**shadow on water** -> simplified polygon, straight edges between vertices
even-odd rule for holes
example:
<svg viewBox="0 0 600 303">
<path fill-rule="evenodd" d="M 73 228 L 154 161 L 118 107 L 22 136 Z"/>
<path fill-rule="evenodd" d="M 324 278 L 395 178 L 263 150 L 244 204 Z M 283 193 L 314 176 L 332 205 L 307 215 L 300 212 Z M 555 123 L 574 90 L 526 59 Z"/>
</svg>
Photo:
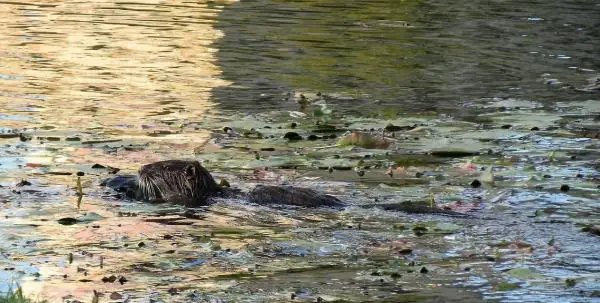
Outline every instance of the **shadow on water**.
<svg viewBox="0 0 600 303">
<path fill-rule="evenodd" d="M 600 65 L 594 40 L 599 38 L 600 8 L 591 1 L 578 2 L 460 1 L 438 3 L 431 1 L 343 1 L 313 0 L 301 2 L 258 0 L 236 2 L 220 13 L 216 27 L 225 34 L 216 44 L 218 64 L 223 71 L 222 77 L 234 85 L 214 89 L 214 96 L 223 108 L 249 111 L 296 108 L 293 100 L 283 98 L 284 93 L 293 90 L 327 94 L 352 98 L 329 98 L 332 104 L 354 105 L 377 100 L 380 107 L 418 110 L 455 111 L 459 103 L 487 98 L 515 98 L 546 102 L 586 98 L 568 86 L 581 86 Z"/>
</svg>

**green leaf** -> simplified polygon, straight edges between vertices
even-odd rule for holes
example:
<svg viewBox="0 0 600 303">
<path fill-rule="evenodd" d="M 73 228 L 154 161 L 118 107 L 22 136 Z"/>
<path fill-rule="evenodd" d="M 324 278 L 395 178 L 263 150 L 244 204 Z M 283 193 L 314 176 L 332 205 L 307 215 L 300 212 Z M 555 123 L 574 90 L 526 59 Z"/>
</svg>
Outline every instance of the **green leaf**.
<svg viewBox="0 0 600 303">
<path fill-rule="evenodd" d="M 522 280 L 531 280 L 543 278 L 544 277 L 540 274 L 535 272 L 528 268 L 516 268 L 512 269 L 507 272 L 506 273 L 512 277 Z"/>
</svg>

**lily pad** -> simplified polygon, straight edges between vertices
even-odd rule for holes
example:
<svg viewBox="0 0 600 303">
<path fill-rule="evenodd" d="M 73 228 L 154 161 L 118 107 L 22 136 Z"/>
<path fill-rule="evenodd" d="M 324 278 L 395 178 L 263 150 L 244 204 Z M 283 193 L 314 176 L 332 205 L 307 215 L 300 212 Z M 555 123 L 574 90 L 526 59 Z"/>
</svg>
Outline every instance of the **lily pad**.
<svg viewBox="0 0 600 303">
<path fill-rule="evenodd" d="M 494 290 L 497 291 L 509 291 L 517 289 L 521 288 L 520 287 L 520 285 L 516 283 L 502 282 L 494 286 Z"/>
<path fill-rule="evenodd" d="M 438 222 L 434 229 L 436 231 L 447 233 L 452 233 L 457 231 L 462 227 L 458 225 L 453 223 L 447 222 Z"/>
<path fill-rule="evenodd" d="M 540 274 L 528 268 L 515 268 L 506 272 L 506 274 L 510 275 L 512 277 L 522 280 L 531 280 L 540 279 L 544 277 Z"/>
<path fill-rule="evenodd" d="M 372 135 L 368 133 L 358 132 L 353 132 L 352 134 L 345 136 L 338 141 L 336 145 L 343 146 L 356 146 L 364 148 L 373 149 L 384 149 L 390 147 L 390 142 L 385 140 L 381 138 L 377 138 Z"/>
<path fill-rule="evenodd" d="M 88 223 L 103 219 L 105 218 L 97 213 L 91 212 L 77 218 L 69 217 L 65 217 L 58 220 L 57 222 L 62 225 L 73 225 L 79 223 Z"/>
<path fill-rule="evenodd" d="M 430 155 L 414 154 L 393 154 L 387 157 L 390 160 L 395 162 L 395 164 L 402 167 L 415 166 L 439 165 L 444 162 L 444 160 Z"/>
<path fill-rule="evenodd" d="M 77 218 L 77 221 L 81 222 L 86 223 L 92 222 L 104 219 L 105 217 L 102 216 L 94 212 L 89 212 L 82 216 Z"/>
</svg>

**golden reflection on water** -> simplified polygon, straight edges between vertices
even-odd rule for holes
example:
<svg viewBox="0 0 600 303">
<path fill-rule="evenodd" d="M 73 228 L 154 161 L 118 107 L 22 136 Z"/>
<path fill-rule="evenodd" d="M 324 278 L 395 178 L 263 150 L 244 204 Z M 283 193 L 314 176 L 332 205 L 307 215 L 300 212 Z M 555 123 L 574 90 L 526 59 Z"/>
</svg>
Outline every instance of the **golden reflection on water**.
<svg viewBox="0 0 600 303">
<path fill-rule="evenodd" d="M 134 126 L 123 131 L 133 133 L 143 124 L 149 124 L 158 119 L 194 119 L 202 116 L 212 105 L 209 100 L 211 88 L 228 84 L 219 79 L 220 72 L 215 63 L 215 50 L 209 45 L 223 34 L 212 27 L 221 6 L 182 1 L 139 1 L 124 3 L 113 1 L 91 2 L 69 1 L 44 1 L 31 4 L 6 2 L 0 6 L 0 15 L 4 26 L 0 28 L 1 88 L 0 105 L 4 114 L 21 117 L 7 121 L 0 118 L 0 126 L 24 127 L 41 126 L 53 126 L 60 130 L 77 131 L 100 128 L 124 130 L 124 125 Z"/>
<path fill-rule="evenodd" d="M 93 201 L 87 200 L 80 213 L 93 212 L 105 218 L 92 224 L 68 226 L 40 222 L 38 217 L 28 218 L 27 222 L 20 222 L 16 219 L 15 224 L 36 222 L 39 226 L 36 232 L 52 236 L 37 245 L 36 250 L 42 252 L 38 258 L 47 258 L 51 262 L 38 264 L 43 281 L 27 277 L 21 286 L 30 294 L 36 294 L 53 302 L 68 298 L 91 301 L 94 290 L 104 294 L 104 301 L 108 300 L 109 293 L 117 292 L 132 299 L 137 300 L 154 292 L 165 294 L 172 288 L 186 289 L 191 285 L 206 290 L 227 286 L 214 284 L 210 279 L 220 275 L 246 272 L 245 268 L 230 266 L 225 270 L 221 264 L 203 264 L 203 266 L 185 266 L 185 263 L 192 263 L 201 259 L 198 255 L 212 251 L 212 242 L 198 242 L 188 235 L 202 236 L 210 234 L 217 226 L 234 226 L 234 216 L 217 215 L 210 213 L 202 220 L 187 220 L 178 216 L 148 217 L 142 216 L 138 217 L 116 216 L 114 210 L 103 209 L 107 205 L 101 201 Z M 230 239 L 226 237 L 213 237 L 223 249 L 239 250 L 254 242 L 253 239 Z M 124 276 L 127 280 L 124 284 L 116 283 L 103 283 L 102 279 L 112 275 L 119 277 Z M 152 220 L 175 220 L 182 224 L 168 225 L 152 222 Z M 250 232 L 269 233 L 246 225 L 243 229 Z M 50 220 L 52 222 L 68 214 L 63 212 Z M 68 264 L 68 254 L 73 253 L 73 262 Z M 172 269 L 165 271 L 164 267 Z"/>
<path fill-rule="evenodd" d="M 208 132 L 201 129 L 183 129 L 164 137 L 147 137 L 148 133 L 165 126 L 160 121 L 168 121 L 175 125 L 199 120 L 212 109 L 211 89 L 229 84 L 219 78 L 221 73 L 215 62 L 215 49 L 210 45 L 223 34 L 213 27 L 218 13 L 228 1 L 206 3 L 185 1 L 46 1 L 32 3 L 0 1 L 0 129 L 23 129 L 35 135 L 53 135 L 61 138 L 60 142 L 42 145 L 36 140 L 31 141 L 29 150 L 18 154 L 27 164 L 23 170 L 0 175 L 0 180 L 16 180 L 29 175 L 39 166 L 103 163 L 126 169 L 134 169 L 141 164 L 167 157 L 191 156 L 193 147 L 208 138 Z M 54 302 L 69 297 L 91 301 L 92 290 L 105 291 L 120 289 L 145 289 L 149 286 L 145 280 L 132 281 L 119 288 L 113 283 L 98 282 L 103 276 L 130 271 L 132 262 L 152 261 L 151 250 L 134 250 L 127 252 L 98 248 L 106 263 L 102 270 L 98 265 L 98 255 L 81 256 L 74 261 L 76 266 L 62 266 L 69 251 L 92 250 L 103 243 L 125 239 L 136 241 L 194 228 L 190 226 L 168 227 L 134 218 L 117 217 L 111 206 L 85 198 L 81 211 L 63 204 L 54 216 L 30 214 L 7 224 L 40 224 L 34 234 L 44 234 L 47 240 L 38 248 L 40 252 L 47 251 L 51 263 L 38 265 L 43 282 L 32 279 L 23 282 L 24 291 Z M 64 141 L 67 136 L 144 141 L 152 145 L 144 150 L 111 155 L 99 149 L 81 144 L 68 144 Z M 99 228 L 85 227 L 65 228 L 56 224 L 56 220 L 70 215 L 76 217 L 87 211 L 106 216 Z M 63 198 L 76 205 L 68 191 L 73 185 L 73 176 L 44 176 L 39 178 L 42 186 L 52 185 L 68 192 Z M 37 253 L 22 260 L 33 262 L 40 257 Z M 44 149 L 43 145 L 55 147 L 57 151 Z M 86 268 L 86 276 L 77 268 Z M 154 247 L 159 252 L 163 247 Z"/>
</svg>

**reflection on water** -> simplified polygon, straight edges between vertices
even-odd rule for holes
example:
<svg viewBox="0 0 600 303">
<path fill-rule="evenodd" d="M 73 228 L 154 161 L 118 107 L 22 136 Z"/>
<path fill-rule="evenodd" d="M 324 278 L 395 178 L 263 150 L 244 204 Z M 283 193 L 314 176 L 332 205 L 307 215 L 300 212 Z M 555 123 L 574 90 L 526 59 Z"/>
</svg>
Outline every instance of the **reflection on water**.
<svg viewBox="0 0 600 303">
<path fill-rule="evenodd" d="M 560 301 L 564 292 L 575 300 L 593 302 L 600 268 L 593 236 L 581 231 L 579 224 L 598 224 L 598 96 L 575 91 L 600 69 L 597 47 L 600 6 L 590 1 L 544 2 L 490 1 L 334 1 L 328 0 L 178 1 L 140 0 L 134 1 L 0 1 L 0 217 L 0 291 L 5 291 L 12 279 L 19 279 L 26 291 L 52 300 L 91 300 L 95 290 L 102 294 L 101 301 L 254 302 L 279 302 L 293 298 L 299 300 L 465 302 L 487 299 Z M 172 205 L 150 205 L 108 197 L 97 183 L 112 172 L 112 168 L 92 168 L 94 162 L 132 173 L 142 164 L 168 158 L 196 158 L 217 175 L 246 190 L 258 183 L 293 182 L 341 196 L 351 204 L 345 211 L 263 208 L 227 200 L 192 214 Z M 382 129 L 389 123 L 405 127 L 393 140 L 390 150 L 332 148 L 336 140 L 314 124 L 326 121 L 339 128 L 331 133 L 340 137 L 344 130 Z M 472 211 L 483 218 L 460 219 L 399 213 L 360 207 L 375 202 L 410 200 L 429 200 L 457 210 Z M 437 159 L 425 154 L 435 148 L 457 147 L 484 152 L 473 159 Z M 314 97 L 320 91 L 334 114 L 312 112 L 317 106 L 301 109 L 292 90 Z M 85 172 L 83 203 L 79 205 L 74 187 L 77 171 Z M 282 137 L 289 130 L 318 139 L 289 142 Z M 471 189 L 472 179 L 491 175 L 492 184 Z M 74 226 L 58 225 L 60 218 L 77 218 Z M 397 167 L 391 176 L 387 171 L 392 164 L 406 163 L 409 167 Z M 500 291 L 505 282 L 518 288 L 512 292 Z M 566 278 L 577 279 L 575 287 L 563 285 Z M 562 183 L 571 184 L 571 192 L 560 192 Z M 414 226 L 428 230 L 424 236 L 413 232 Z M 228 136 L 222 132 L 224 125 L 234 129 Z M 455 118 L 469 115 L 469 123 Z M 366 169 L 362 177 L 352 169 Z M 496 176 L 486 173 L 494 166 Z"/>
<path fill-rule="evenodd" d="M 2 213 L 16 219 L 3 222 L 0 251 L 4 254 L 0 261 L 5 266 L 10 255 L 5 249 L 18 247 L 17 260 L 29 254 L 47 283 L 21 281 L 27 292 L 39 294 L 53 302 L 70 297 L 89 298 L 93 289 L 103 290 L 99 285 L 86 287 L 87 281 L 100 281 L 102 277 L 86 271 L 84 279 L 81 269 L 87 265 L 78 262 L 78 246 L 94 245 L 104 240 L 153 233 L 158 225 L 134 221 L 127 223 L 115 216 L 115 211 L 102 211 L 107 206 L 85 202 L 80 211 L 94 211 L 117 221 L 104 234 L 78 228 L 66 235 L 60 225 L 52 225 L 31 230 L 30 225 L 42 218 L 54 222 L 63 216 L 79 216 L 71 190 L 74 180 L 69 174 L 93 163 L 102 163 L 133 170 L 145 163 L 183 154 L 189 157 L 194 146 L 206 140 L 208 135 L 204 128 L 185 132 L 187 123 L 200 120 L 215 106 L 211 99 L 211 89 L 228 83 L 221 79 L 212 43 L 223 35 L 213 27 L 217 16 L 227 1 L 196 2 L 184 1 L 38 1 L 30 3 L 15 1 L 1 1 L 0 6 L 0 63 L 0 126 L 3 133 L 26 131 L 31 141 L 3 146 L 0 152 L 0 187 L 12 186 L 21 179 L 28 179 L 41 190 L 24 190 L 31 198 L 1 193 L 0 200 L 9 205 Z M 6 273 L 0 276 L 0 291 L 5 291 L 12 280 L 31 275 L 31 271 L 7 265 Z M 143 261 L 144 255 L 117 254 L 114 259 Z M 74 263 L 82 266 L 68 266 L 65 256 L 70 253 L 76 254 Z M 107 268 L 118 270 L 118 265 L 110 265 L 112 257 L 105 253 Z M 54 251 L 54 257 L 43 257 L 45 251 Z M 147 288 L 146 282 L 140 282 L 140 288 Z M 90 176 L 98 173 L 86 171 Z M 100 141 L 99 145 L 87 144 Z M 14 232 L 7 228 L 15 226 Z"/>
<path fill-rule="evenodd" d="M 220 72 L 215 65 L 215 50 L 209 45 L 223 34 L 212 27 L 222 6 L 180 1 L 156 1 L 121 3 L 114 1 L 93 2 L 61 1 L 49 1 L 45 3 L 2 2 L 0 14 L 4 24 L 0 32 L 2 39 L 0 46 L 2 62 L 0 73 L 4 75 L 1 85 L 0 107 L 6 112 L 32 117 L 36 123 L 23 123 L 22 126 L 37 127 L 47 126 L 70 131 L 87 131 L 99 128 L 107 130 L 133 127 L 137 129 L 160 119 L 195 119 L 211 108 L 210 89 L 227 83 L 219 78 Z"/>
<path fill-rule="evenodd" d="M 217 27 L 226 34 L 217 42 L 219 65 L 223 70 L 223 77 L 237 85 L 216 90 L 220 100 L 231 108 L 242 107 L 256 99 L 265 108 L 294 106 L 289 102 L 282 102 L 280 93 L 293 89 L 349 96 L 359 99 L 349 105 L 378 99 L 384 107 L 434 109 L 454 111 L 459 103 L 493 97 L 526 99 L 547 102 L 588 98 L 571 90 L 546 85 L 543 78 L 552 78 L 576 86 L 585 85 L 585 79 L 597 73 L 600 63 L 597 54 L 599 34 L 600 7 L 592 1 L 578 1 L 558 2 L 538 1 L 524 3 L 520 1 L 402 1 L 334 1 L 322 0 L 300 1 L 241 1 L 232 5 L 221 14 Z M 264 96 L 266 91 L 274 96 L 268 101 Z"/>
</svg>

